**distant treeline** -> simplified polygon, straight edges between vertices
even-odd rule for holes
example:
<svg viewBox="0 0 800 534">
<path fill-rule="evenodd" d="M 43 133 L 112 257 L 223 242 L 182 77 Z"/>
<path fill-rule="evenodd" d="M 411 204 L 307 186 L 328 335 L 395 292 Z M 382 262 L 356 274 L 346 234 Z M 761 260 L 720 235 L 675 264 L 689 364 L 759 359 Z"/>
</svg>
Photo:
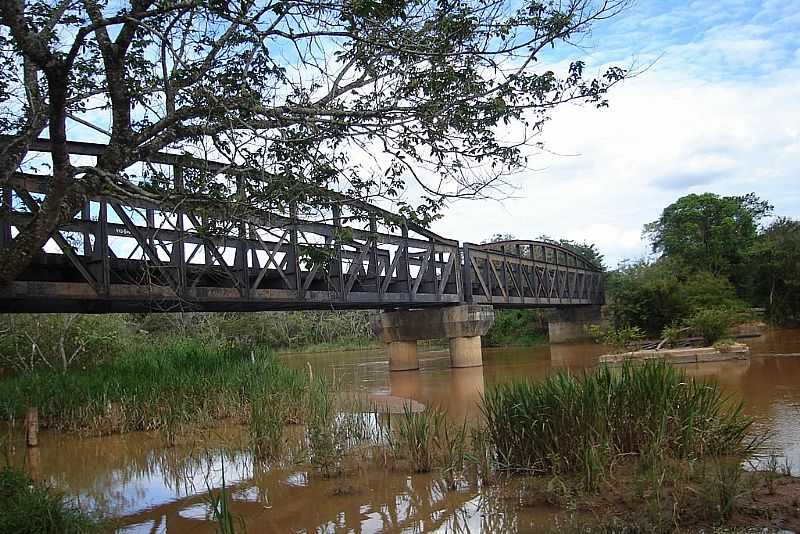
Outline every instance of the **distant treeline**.
<svg viewBox="0 0 800 534">
<path fill-rule="evenodd" d="M 645 226 L 644 231 L 659 258 L 626 263 L 609 274 L 607 280 L 607 297 L 613 325 L 618 329 L 635 328 L 649 336 L 670 335 L 685 329 L 724 329 L 725 324 L 742 319 L 752 307 L 764 308 L 766 319 L 775 324 L 788 324 L 800 320 L 800 221 L 779 217 L 764 226 L 760 223 L 772 215 L 773 207 L 753 194 L 729 197 L 706 193 L 686 195 L 665 208 L 657 220 Z"/>
</svg>

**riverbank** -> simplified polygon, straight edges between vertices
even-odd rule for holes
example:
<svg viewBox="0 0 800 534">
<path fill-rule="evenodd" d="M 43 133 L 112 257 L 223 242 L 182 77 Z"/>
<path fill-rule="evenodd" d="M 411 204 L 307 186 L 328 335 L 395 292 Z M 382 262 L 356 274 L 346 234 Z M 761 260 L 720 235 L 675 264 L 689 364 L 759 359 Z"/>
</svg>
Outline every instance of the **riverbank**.
<svg viewBox="0 0 800 534">
<path fill-rule="evenodd" d="M 263 462 L 252 455 L 251 424 L 227 421 L 221 426 L 181 433 L 173 446 L 167 443 L 163 432 L 134 432 L 94 438 L 43 431 L 40 438 L 38 470 L 42 479 L 56 480 L 67 493 L 90 496 L 84 503 L 104 503 L 103 510 L 134 531 L 146 529 L 146 520 L 163 524 L 165 516 L 195 517 L 184 531 L 172 521 L 170 533 L 187 534 L 202 528 L 214 530 L 197 516 L 207 499 L 206 476 L 214 489 L 219 487 L 222 467 L 233 494 L 232 512 L 246 523 L 248 533 L 325 529 L 324 525 L 338 525 L 340 529 L 360 528 L 365 532 L 393 530 L 414 520 L 453 529 L 468 523 L 471 531 L 492 531 L 488 519 L 504 517 L 522 530 L 545 531 L 556 523 L 566 532 L 623 532 L 601 528 L 604 523 L 622 527 L 644 517 L 658 492 L 649 490 L 651 476 L 632 468 L 623 474 L 622 463 L 636 456 L 619 455 L 608 472 L 597 478 L 597 489 L 587 491 L 583 475 L 560 472 L 535 475 L 495 473 L 486 484 L 478 475 L 477 455 L 468 425 L 464 469 L 454 471 L 443 462 L 447 448 L 431 448 L 433 461 L 430 473 L 415 474 L 406 447 L 394 449 L 384 441 L 345 447 L 340 471 L 327 478 L 312 462 L 306 425 L 290 425 L 281 440 L 286 444 L 279 461 Z M 426 405 L 446 409 L 449 435 L 459 434 L 465 416 L 473 427 L 482 420 L 477 408 L 481 397 L 497 385 L 525 377 L 537 384 L 561 369 L 577 377 L 593 371 L 600 347 L 591 344 L 488 351 L 482 368 L 451 370 L 447 358 L 429 357 L 420 373 L 388 373 L 381 352 L 341 353 L 305 358 L 282 358 L 307 376 L 310 361 L 314 376 L 337 376 L 339 392 L 359 391 L 414 399 Z M 795 403 L 800 402 L 800 359 L 769 357 L 773 354 L 796 353 L 800 347 L 800 331 L 780 331 L 753 341 L 754 359 L 678 367 L 701 382 L 712 376 L 721 383 L 725 393 L 746 401 L 746 412 L 758 420 L 758 431 L 769 430 L 774 437 L 768 444 L 798 467 Z M 626 498 L 637 506 L 599 504 L 617 484 L 633 488 Z M 387 427 L 387 422 L 397 430 L 403 415 L 379 416 L 367 412 L 359 420 L 368 422 L 367 428 Z M 548 497 L 555 502 L 563 482 L 570 491 L 562 507 L 547 503 L 532 491 L 552 488 Z M 15 465 L 25 465 L 26 451 L 19 433 Z M 396 513 L 398 524 L 381 519 L 380 510 Z M 352 423 L 320 436 L 344 436 L 343 428 L 358 428 Z M 449 489 L 444 473 L 455 473 L 456 490 Z M 413 513 L 397 503 L 419 502 Z M 739 511 L 726 524 L 725 532 L 740 532 L 731 525 Z M 778 457 L 775 463 L 779 477 L 785 458 Z M 306 416 L 311 413 L 306 400 L 302 402 Z M 738 501 L 744 507 L 749 499 L 744 494 Z M 191 498 L 181 488 L 194 487 Z M 683 522 L 682 531 L 697 530 Z M 690 486 L 689 495 L 703 486 Z M 426 513 L 437 509 L 435 520 Z M 639 498 L 637 484 L 647 498 Z M 761 517 L 759 525 L 770 524 Z M 741 489 L 749 491 L 749 481 Z"/>
<path fill-rule="evenodd" d="M 145 430 L 163 430 L 171 441 L 177 434 L 193 427 L 209 426 L 226 419 L 242 422 L 248 421 L 250 403 L 254 397 L 279 394 L 291 399 L 299 399 L 306 385 L 307 377 L 302 371 L 285 367 L 269 349 L 187 339 L 174 339 L 159 345 L 147 344 L 127 347 L 119 357 L 82 369 L 71 369 L 66 371 L 40 370 L 4 378 L 0 382 L 0 411 L 6 419 L 20 421 L 29 406 L 36 407 L 42 428 L 98 435 Z M 286 417 L 299 417 L 299 406 Z"/>
</svg>

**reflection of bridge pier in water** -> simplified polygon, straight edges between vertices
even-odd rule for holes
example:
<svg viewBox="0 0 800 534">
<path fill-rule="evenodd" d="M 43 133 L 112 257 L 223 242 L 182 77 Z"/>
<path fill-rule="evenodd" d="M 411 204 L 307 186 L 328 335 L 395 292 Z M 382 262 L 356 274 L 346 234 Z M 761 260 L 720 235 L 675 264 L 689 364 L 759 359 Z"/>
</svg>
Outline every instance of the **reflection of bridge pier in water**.
<svg viewBox="0 0 800 534">
<path fill-rule="evenodd" d="M 438 406 L 446 410 L 450 418 L 454 420 L 460 420 L 466 417 L 475 417 L 478 412 L 478 403 L 485 390 L 484 367 L 468 367 L 466 368 L 453 368 L 422 373 L 416 372 L 404 372 L 390 373 L 389 378 L 390 394 L 398 397 L 414 399 L 428 406 Z"/>
</svg>

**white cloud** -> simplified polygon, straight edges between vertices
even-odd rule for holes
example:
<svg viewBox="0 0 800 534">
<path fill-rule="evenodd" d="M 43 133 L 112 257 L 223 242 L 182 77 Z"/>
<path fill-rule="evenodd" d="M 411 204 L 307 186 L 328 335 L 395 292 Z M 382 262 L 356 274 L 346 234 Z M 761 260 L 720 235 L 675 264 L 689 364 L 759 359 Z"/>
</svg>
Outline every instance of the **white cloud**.
<svg viewBox="0 0 800 534">
<path fill-rule="evenodd" d="M 532 165 L 539 171 L 526 171 L 516 178 L 520 187 L 514 198 L 501 202 L 459 202 L 433 228 L 444 235 L 474 242 L 497 233 L 510 233 L 524 239 L 544 235 L 597 242 L 612 266 L 621 259 L 643 256 L 649 250 L 641 238 L 642 225 L 657 218 L 664 207 L 685 193 L 710 191 L 722 194 L 741 194 L 752 191 L 776 205 L 775 213 L 800 218 L 800 54 L 785 44 L 781 18 L 773 13 L 774 28 L 748 21 L 764 17 L 772 5 L 743 17 L 738 24 L 725 18 L 720 6 L 708 8 L 715 3 L 700 2 L 680 10 L 651 17 L 661 27 L 695 24 L 693 10 L 724 23 L 696 32 L 692 39 L 648 47 L 647 54 L 664 54 L 655 67 L 612 91 L 610 109 L 596 110 L 585 106 L 560 109 L 545 129 L 544 140 L 552 152 L 576 156 L 535 155 Z M 636 50 L 630 49 L 615 59 L 596 53 L 603 63 L 627 63 Z M 743 14 L 745 7 L 734 1 L 722 7 Z M 628 24 L 628 32 L 642 32 L 641 25 Z"/>
</svg>

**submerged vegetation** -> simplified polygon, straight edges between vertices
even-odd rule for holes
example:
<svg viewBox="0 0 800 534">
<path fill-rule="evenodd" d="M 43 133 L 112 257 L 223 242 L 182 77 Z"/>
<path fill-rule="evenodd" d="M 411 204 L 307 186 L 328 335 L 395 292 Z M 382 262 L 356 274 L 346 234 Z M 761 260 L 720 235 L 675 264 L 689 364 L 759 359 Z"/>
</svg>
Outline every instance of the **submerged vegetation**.
<svg viewBox="0 0 800 534">
<path fill-rule="evenodd" d="M 98 521 L 80 509 L 75 502 L 49 487 L 36 483 L 21 471 L 8 467 L 0 468 L 0 532 L 19 534 L 79 534 L 101 532 Z"/>
</svg>

